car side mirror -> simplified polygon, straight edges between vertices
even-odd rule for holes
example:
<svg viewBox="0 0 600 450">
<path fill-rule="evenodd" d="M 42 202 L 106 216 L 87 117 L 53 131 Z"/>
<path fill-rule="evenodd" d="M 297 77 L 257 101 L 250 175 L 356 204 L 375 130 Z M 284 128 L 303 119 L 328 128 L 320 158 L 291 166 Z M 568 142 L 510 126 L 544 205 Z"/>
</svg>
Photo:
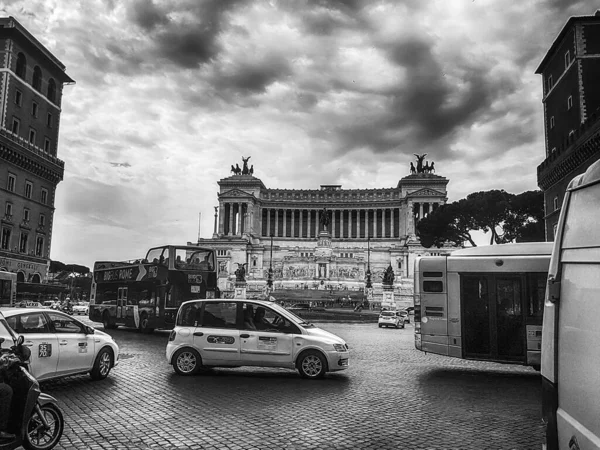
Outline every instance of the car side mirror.
<svg viewBox="0 0 600 450">
<path fill-rule="evenodd" d="M 24 342 L 24 337 L 25 336 L 19 335 L 17 341 L 17 346 L 21 346 Z"/>
<path fill-rule="evenodd" d="M 95 331 L 94 328 L 90 327 L 91 326 L 86 326 L 85 330 L 86 334 L 94 334 Z"/>
<path fill-rule="evenodd" d="M 1 346 L 5 341 L 5 338 L 1 337 L 0 338 L 0 348 Z"/>
</svg>

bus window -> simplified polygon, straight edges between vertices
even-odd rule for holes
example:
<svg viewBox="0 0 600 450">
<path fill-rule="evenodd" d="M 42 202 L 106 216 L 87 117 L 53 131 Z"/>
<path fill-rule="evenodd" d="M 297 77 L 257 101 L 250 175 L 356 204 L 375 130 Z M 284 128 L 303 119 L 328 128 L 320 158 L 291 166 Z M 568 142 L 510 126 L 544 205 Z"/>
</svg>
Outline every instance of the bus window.
<svg viewBox="0 0 600 450">
<path fill-rule="evenodd" d="M 117 291 L 115 290 L 104 290 L 106 291 L 101 291 L 97 292 L 96 297 L 96 303 L 94 304 L 112 304 L 116 305 L 117 295 Z"/>
<path fill-rule="evenodd" d="M 163 251 L 163 248 L 156 248 L 158 249 L 154 249 L 150 250 L 147 254 L 146 259 L 149 263 L 158 263 Z"/>
<path fill-rule="evenodd" d="M 528 298 L 527 307 L 528 307 L 527 316 L 530 318 L 536 318 L 541 320 L 543 316 L 545 292 L 546 289 L 547 275 L 543 273 L 534 273 L 530 274 L 527 274 Z"/>
<path fill-rule="evenodd" d="M 423 272 L 423 277 L 429 278 L 434 277 L 440 278 L 444 275 L 443 274 L 442 272 Z"/>
<path fill-rule="evenodd" d="M 423 281 L 423 291 L 426 292 L 438 293 L 443 292 L 443 282 L 441 281 Z"/>
</svg>

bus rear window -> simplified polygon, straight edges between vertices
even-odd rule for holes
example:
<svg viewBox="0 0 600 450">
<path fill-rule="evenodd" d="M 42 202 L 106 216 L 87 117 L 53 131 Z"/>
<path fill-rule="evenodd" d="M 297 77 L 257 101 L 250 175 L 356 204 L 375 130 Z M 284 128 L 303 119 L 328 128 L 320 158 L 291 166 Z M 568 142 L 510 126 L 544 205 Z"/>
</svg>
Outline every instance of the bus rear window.
<svg viewBox="0 0 600 450">
<path fill-rule="evenodd" d="M 443 282 L 441 281 L 424 281 L 423 284 L 423 291 L 426 292 L 432 292 L 436 293 L 443 292 Z"/>
<path fill-rule="evenodd" d="M 426 278 L 439 278 L 443 276 L 443 273 L 441 272 L 423 272 L 423 277 Z"/>
</svg>

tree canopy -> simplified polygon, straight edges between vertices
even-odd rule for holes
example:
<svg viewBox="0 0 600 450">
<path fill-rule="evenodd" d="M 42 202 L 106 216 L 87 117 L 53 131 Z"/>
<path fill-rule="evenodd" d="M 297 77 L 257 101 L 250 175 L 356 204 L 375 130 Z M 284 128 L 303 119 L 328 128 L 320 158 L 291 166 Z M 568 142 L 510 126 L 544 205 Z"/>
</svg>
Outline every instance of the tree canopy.
<svg viewBox="0 0 600 450">
<path fill-rule="evenodd" d="M 88 274 L 91 271 L 88 267 L 80 265 L 74 264 L 65 264 L 59 261 L 55 261 L 51 260 L 50 263 L 49 272 L 52 273 L 64 272 L 68 272 L 76 274 L 80 276 Z"/>
<path fill-rule="evenodd" d="M 544 210 L 543 193 L 539 191 L 527 191 L 517 195 L 508 193 L 503 190 L 492 190 L 472 193 L 464 199 L 441 206 L 417 223 L 417 233 L 423 246 L 427 248 L 434 246 L 441 247 L 447 242 L 460 246 L 467 242 L 476 247 L 471 231 L 481 231 L 485 233 L 490 233 L 490 244 L 496 244 L 512 242 L 532 242 L 544 240 Z"/>
</svg>

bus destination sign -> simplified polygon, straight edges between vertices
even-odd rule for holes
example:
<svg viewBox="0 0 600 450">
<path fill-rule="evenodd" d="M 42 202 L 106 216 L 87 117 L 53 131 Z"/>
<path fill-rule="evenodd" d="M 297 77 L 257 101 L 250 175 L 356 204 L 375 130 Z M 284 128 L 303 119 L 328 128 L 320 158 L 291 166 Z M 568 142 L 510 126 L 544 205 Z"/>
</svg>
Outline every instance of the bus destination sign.
<svg viewBox="0 0 600 450">
<path fill-rule="evenodd" d="M 95 277 L 97 282 L 120 281 L 138 281 L 150 278 L 156 278 L 158 274 L 157 266 L 146 266 L 141 264 L 137 265 L 125 266 L 98 271 Z"/>
</svg>

